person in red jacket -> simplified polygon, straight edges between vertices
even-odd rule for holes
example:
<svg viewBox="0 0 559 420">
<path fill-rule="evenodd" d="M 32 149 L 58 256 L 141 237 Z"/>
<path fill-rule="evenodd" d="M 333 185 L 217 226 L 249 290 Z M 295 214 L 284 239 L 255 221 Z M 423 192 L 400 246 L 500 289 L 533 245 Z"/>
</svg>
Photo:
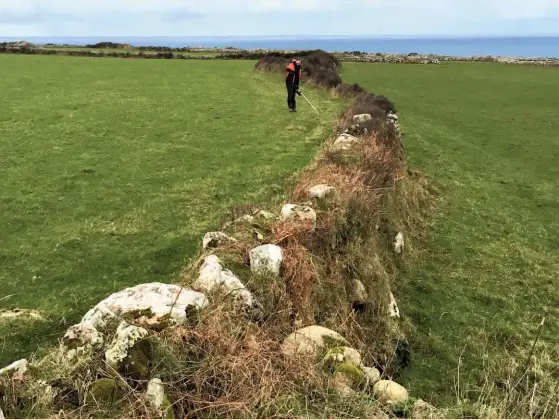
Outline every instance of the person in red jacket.
<svg viewBox="0 0 559 420">
<path fill-rule="evenodd" d="M 296 94 L 299 93 L 299 84 L 301 77 L 301 60 L 297 59 L 293 59 L 291 63 L 286 68 L 287 73 L 286 80 L 286 85 L 288 93 L 288 97 L 287 100 L 290 113 L 291 112 L 296 112 Z"/>
</svg>

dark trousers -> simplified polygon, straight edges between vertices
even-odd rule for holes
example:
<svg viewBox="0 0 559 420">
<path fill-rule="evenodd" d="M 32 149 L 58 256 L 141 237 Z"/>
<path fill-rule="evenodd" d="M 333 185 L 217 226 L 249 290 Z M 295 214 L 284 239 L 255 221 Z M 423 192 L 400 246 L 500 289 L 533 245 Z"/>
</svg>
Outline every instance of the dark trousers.
<svg viewBox="0 0 559 420">
<path fill-rule="evenodd" d="M 287 102 L 290 110 L 291 109 L 296 109 L 296 94 L 298 87 L 296 84 L 287 83 L 286 85 L 287 87 L 288 95 Z"/>
</svg>

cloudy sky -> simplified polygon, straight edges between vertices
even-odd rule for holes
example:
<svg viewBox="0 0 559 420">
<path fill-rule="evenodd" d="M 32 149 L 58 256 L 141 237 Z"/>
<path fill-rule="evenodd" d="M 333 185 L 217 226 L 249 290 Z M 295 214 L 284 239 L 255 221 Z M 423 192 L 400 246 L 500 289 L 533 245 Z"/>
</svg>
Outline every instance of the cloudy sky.
<svg viewBox="0 0 559 420">
<path fill-rule="evenodd" d="M 47 36 L 173 36 L 314 35 L 536 35 L 559 34 L 559 0 L 182 0 L 0 0 L 0 37 Z"/>
</svg>

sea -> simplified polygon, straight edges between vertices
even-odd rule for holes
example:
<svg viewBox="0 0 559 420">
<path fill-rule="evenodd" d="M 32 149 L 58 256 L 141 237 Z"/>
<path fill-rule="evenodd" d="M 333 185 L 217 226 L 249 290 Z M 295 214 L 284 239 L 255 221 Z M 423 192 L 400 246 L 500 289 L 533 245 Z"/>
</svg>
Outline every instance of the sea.
<svg viewBox="0 0 559 420">
<path fill-rule="evenodd" d="M 106 37 L 26 37 L 12 38 L 0 37 L 0 42 L 23 40 L 38 44 L 46 43 L 80 45 L 92 44 L 103 41 L 130 44 L 134 46 L 202 47 L 213 48 L 235 47 L 246 49 L 291 49 L 295 50 L 312 49 L 320 49 L 331 52 L 349 52 L 356 51 L 406 54 L 411 53 L 448 55 L 455 56 L 520 56 L 534 58 L 559 58 L 559 35 L 555 36 L 507 37 L 406 37 L 402 36 L 386 37 L 330 37 L 326 36 L 304 37 L 196 37 L 192 36 L 182 37 L 128 37 L 124 36 Z"/>
</svg>

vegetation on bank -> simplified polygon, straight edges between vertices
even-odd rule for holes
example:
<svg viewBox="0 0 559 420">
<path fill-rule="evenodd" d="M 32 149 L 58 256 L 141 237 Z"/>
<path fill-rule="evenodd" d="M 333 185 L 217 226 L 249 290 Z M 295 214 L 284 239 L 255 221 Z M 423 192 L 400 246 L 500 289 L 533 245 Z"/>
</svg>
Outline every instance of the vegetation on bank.
<svg viewBox="0 0 559 420">
<path fill-rule="evenodd" d="M 371 91 L 382 91 L 399 104 L 405 144 L 411 166 L 422 171 L 440 191 L 435 220 L 428 240 L 417 245 L 420 252 L 397 283 L 405 296 L 401 311 L 416 329 L 411 341 L 412 362 L 405 374 L 405 385 L 424 399 L 446 406 L 467 399 L 470 403 L 479 401 L 498 411 L 483 411 L 483 406 L 473 409 L 464 403 L 465 415 L 520 418 L 525 417 L 554 418 L 558 416 L 557 386 L 559 318 L 558 298 L 559 200 L 558 168 L 559 98 L 556 85 L 557 69 L 518 67 L 487 63 L 449 63 L 439 66 L 414 67 L 386 65 L 343 64 L 343 80 L 359 83 Z"/>
<path fill-rule="evenodd" d="M 254 63 L 237 61 L 179 62 L 95 60 L 85 58 L 10 56 L 0 56 L 0 89 L 4 99 L 0 104 L 0 215 L 0 300 L 0 308 L 20 307 L 40 310 L 47 321 L 32 323 L 29 328 L 0 324 L 0 366 L 35 352 L 39 345 L 55 342 L 62 332 L 102 298 L 125 287 L 144 282 L 175 280 L 182 266 L 197 252 L 203 233 L 216 227 L 229 209 L 245 204 L 278 203 L 284 198 L 290 176 L 309 162 L 321 143 L 332 131 L 345 102 L 311 90 L 306 92 L 321 112 L 320 116 L 302 103 L 296 116 L 287 113 L 285 86 L 282 78 L 253 72 Z"/>
</svg>

